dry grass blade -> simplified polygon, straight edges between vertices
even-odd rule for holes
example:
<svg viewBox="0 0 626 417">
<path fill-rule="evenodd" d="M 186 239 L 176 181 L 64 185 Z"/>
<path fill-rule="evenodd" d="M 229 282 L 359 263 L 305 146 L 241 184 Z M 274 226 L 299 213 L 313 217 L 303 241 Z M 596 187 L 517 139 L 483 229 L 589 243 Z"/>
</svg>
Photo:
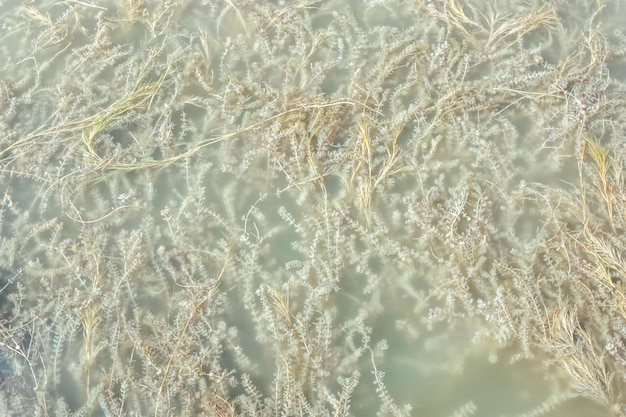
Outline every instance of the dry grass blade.
<svg viewBox="0 0 626 417">
<path fill-rule="evenodd" d="M 284 319 L 286 323 L 290 326 L 292 325 L 291 320 L 291 314 L 289 311 L 289 300 L 283 295 L 281 291 L 275 288 L 266 285 L 265 290 L 268 295 L 269 295 L 270 301 L 273 307 L 278 314 Z"/>
<path fill-rule="evenodd" d="M 554 310 L 550 319 L 550 339 L 544 342 L 546 350 L 555 354 L 557 361 L 572 378 L 572 386 L 580 394 L 594 399 L 608 406 L 613 405 L 616 399 L 612 386 L 613 373 L 609 372 L 604 363 L 604 355 L 598 351 L 596 344 L 585 330 L 581 328 L 575 308 L 570 306 L 562 306 Z"/>
<path fill-rule="evenodd" d="M 472 18 L 467 15 L 462 5 L 456 0 L 443 0 L 441 10 L 435 7 L 429 7 L 430 11 L 438 18 L 446 22 L 449 26 L 461 31 L 467 40 L 485 53 L 491 53 L 498 49 L 507 48 L 517 43 L 530 32 L 539 28 L 552 28 L 558 21 L 557 16 L 552 6 L 544 6 L 537 8 L 531 8 L 524 14 L 517 17 L 506 15 L 501 15 L 490 6 L 488 12 L 477 11 L 477 18 Z"/>
<path fill-rule="evenodd" d="M 532 8 L 524 15 L 517 17 L 498 16 L 497 13 L 490 9 L 489 15 L 485 17 L 488 23 L 487 25 L 488 37 L 485 46 L 486 51 L 492 51 L 499 48 L 507 48 L 517 43 L 526 35 L 532 31 L 541 28 L 549 28 L 554 26 L 559 21 L 553 7 L 545 5 L 539 8 Z"/>
<path fill-rule="evenodd" d="M 204 294 L 189 307 L 189 314 L 181 330 L 177 340 L 171 352 L 168 353 L 169 357 L 167 363 L 162 371 L 163 376 L 160 384 L 158 390 L 154 408 L 154 416 L 157 417 L 161 415 L 160 406 L 162 400 L 167 390 L 166 386 L 174 360 L 179 354 L 183 342 L 185 342 L 187 337 L 187 332 L 192 323 L 201 313 L 206 303 L 211 301 L 216 294 L 228 264 L 228 257 L 224 262 L 220 271 L 211 284 L 206 290 Z"/>
<path fill-rule="evenodd" d="M 168 75 L 167 70 L 161 76 L 156 83 L 143 85 L 139 83 L 128 93 L 105 109 L 81 123 L 83 125 L 81 138 L 90 157 L 101 168 L 105 168 L 108 162 L 104 160 L 98 154 L 94 148 L 94 139 L 104 130 L 116 121 L 122 118 L 130 111 L 138 108 L 148 101 L 152 100 L 160 89 Z"/>
<path fill-rule="evenodd" d="M 95 362 L 98 355 L 103 348 L 103 345 L 97 341 L 96 333 L 98 329 L 97 329 L 102 320 L 100 314 L 100 308 L 97 306 L 91 306 L 86 310 L 81 318 L 83 328 L 84 344 L 85 349 L 84 356 L 82 361 L 83 365 L 83 371 L 85 375 L 86 382 L 85 386 L 86 390 L 86 397 L 90 398 L 91 380 L 91 369 Z"/>
<path fill-rule="evenodd" d="M 599 141 L 587 134 L 584 135 L 586 153 L 591 157 L 595 164 L 599 180 L 597 187 L 604 200 L 610 223 L 613 230 L 615 231 L 615 225 L 613 215 L 614 201 L 613 201 L 615 193 L 612 186 L 611 181 L 612 161 L 608 151 Z"/>
</svg>

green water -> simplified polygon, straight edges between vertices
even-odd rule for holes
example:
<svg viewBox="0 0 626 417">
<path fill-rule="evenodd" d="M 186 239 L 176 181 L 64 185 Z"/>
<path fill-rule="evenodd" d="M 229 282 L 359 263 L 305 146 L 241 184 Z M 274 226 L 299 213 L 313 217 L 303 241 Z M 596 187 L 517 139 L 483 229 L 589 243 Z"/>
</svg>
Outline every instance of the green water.
<svg viewBox="0 0 626 417">
<path fill-rule="evenodd" d="M 626 220 L 622 190 L 626 37 L 622 34 L 623 1 L 309 1 L 117 1 L 103 2 L 0 2 L 0 169 L 0 322 L 0 415 L 62 416 L 393 415 L 430 416 L 620 416 L 626 413 L 621 391 L 625 384 L 621 279 L 622 227 Z M 560 339 L 568 314 L 576 314 L 569 341 Z M 609 168 L 603 172 L 598 161 L 605 149 Z M 601 241 L 615 249 L 602 252 Z"/>
</svg>

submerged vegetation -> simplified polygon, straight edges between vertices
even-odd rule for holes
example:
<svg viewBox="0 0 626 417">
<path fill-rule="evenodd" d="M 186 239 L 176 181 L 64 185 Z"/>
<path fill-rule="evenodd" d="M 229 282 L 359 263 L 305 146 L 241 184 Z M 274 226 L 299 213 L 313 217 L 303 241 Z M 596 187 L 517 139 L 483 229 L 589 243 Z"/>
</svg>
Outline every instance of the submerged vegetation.
<svg viewBox="0 0 626 417">
<path fill-rule="evenodd" d="M 217 416 L 494 415 L 489 404 L 449 396 L 446 410 L 429 410 L 414 400 L 424 388 L 417 381 L 408 397 L 395 393 L 393 380 L 419 381 L 436 367 L 456 379 L 475 379 L 465 367 L 478 357 L 503 368 L 517 363 L 539 364 L 550 388 L 524 409 L 502 409 L 502 415 L 547 416 L 582 398 L 599 415 L 626 416 L 626 146 L 626 38 L 614 17 L 626 14 L 624 1 L 462 1 L 458 0 L 268 1 L 253 0 L 64 2 L 43 1 L 2 3 L 0 83 L 0 411 L 8 416 Z M 408 365 L 390 372 L 399 345 L 409 350 Z"/>
</svg>

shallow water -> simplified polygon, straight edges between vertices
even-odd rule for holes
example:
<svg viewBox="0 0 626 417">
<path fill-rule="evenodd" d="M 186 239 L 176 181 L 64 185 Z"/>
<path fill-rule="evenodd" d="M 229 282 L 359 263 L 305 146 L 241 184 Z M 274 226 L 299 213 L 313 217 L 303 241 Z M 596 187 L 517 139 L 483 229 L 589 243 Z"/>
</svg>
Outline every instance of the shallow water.
<svg viewBox="0 0 626 417">
<path fill-rule="evenodd" d="M 2 229 L 3 343 L 12 353 L 0 355 L 0 383 L 10 383 L 15 374 L 27 378 L 39 397 L 34 406 L 17 385 L 6 390 L 0 408 L 15 415 L 20 409 L 38 415 L 225 415 L 263 410 L 271 414 L 339 413 L 340 382 L 360 371 L 347 415 L 397 415 L 406 403 L 414 416 L 610 416 L 609 408 L 572 390 L 571 379 L 545 347 L 551 316 L 569 296 L 549 285 L 547 259 L 528 259 L 553 242 L 549 198 L 573 192 L 580 179 L 581 123 L 610 138 L 623 131 L 619 120 L 593 118 L 593 93 L 577 95 L 576 72 L 559 91 L 555 77 L 595 56 L 571 51 L 604 39 L 621 46 L 623 0 L 610 1 L 590 22 L 591 5 L 537 2 L 536 6 L 554 7 L 556 21 L 544 28 L 495 39 L 464 21 L 464 30 L 427 13 L 452 7 L 458 2 L 352 1 L 300 3 L 270 2 L 73 3 L 0 4 L 0 49 L 7 58 L 0 71 L 2 118 Z M 504 20 L 529 12 L 524 3 L 495 1 L 462 9 L 476 21 L 497 15 Z M 619 55 L 597 71 L 611 87 L 596 96 L 622 94 L 626 63 Z M 523 299 L 515 308 L 501 307 L 518 297 L 515 293 L 545 296 L 541 301 Z M 581 86 L 603 79 L 581 64 Z M 377 370 L 383 371 L 386 394 L 375 383 Z M 261 399 L 244 382 L 248 374 Z"/>
</svg>

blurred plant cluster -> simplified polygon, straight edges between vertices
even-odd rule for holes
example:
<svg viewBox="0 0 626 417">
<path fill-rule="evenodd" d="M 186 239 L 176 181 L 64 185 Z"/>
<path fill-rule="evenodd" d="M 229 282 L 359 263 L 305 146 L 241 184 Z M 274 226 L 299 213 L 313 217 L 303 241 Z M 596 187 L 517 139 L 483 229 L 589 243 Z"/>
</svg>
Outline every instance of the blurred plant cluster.
<svg viewBox="0 0 626 417">
<path fill-rule="evenodd" d="M 524 416 L 548 415 L 576 396 L 595 402 L 607 415 L 626 416 L 626 300 L 624 285 L 626 278 L 626 38 L 614 17 L 626 13 L 625 1 L 299 0 L 119 0 L 107 2 L 41 0 L 0 4 L 0 248 L 0 409 L 5 416 L 282 416 L 423 415 L 397 399 L 388 380 L 406 378 L 425 366 L 417 352 L 402 376 L 384 371 L 397 343 L 447 351 L 451 339 L 463 333 L 467 347 L 450 351 L 439 367 L 456 370 L 472 354 L 503 365 L 539 361 L 555 389 Z M 450 410 L 450 416 L 486 415 L 473 401 Z"/>
</svg>

